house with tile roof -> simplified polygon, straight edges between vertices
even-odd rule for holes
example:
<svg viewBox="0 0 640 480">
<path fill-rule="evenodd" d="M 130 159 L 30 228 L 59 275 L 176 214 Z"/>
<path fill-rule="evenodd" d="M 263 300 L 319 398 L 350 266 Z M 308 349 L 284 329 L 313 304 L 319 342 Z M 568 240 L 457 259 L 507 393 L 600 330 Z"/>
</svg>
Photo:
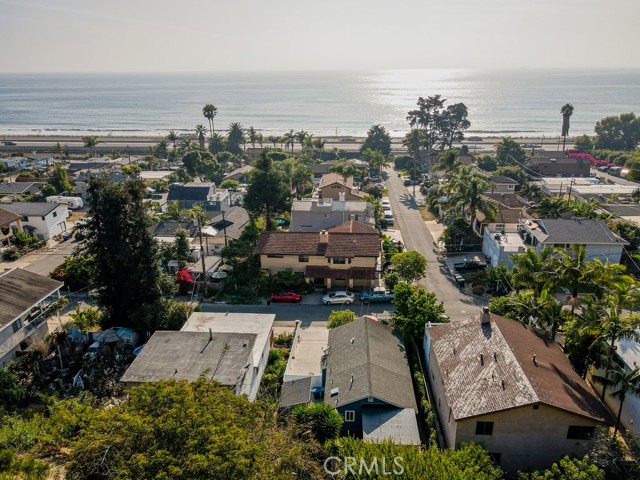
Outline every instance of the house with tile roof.
<svg viewBox="0 0 640 480">
<path fill-rule="evenodd" d="M 390 439 L 396 443 L 407 444 L 420 444 L 420 439 L 416 419 L 417 406 L 405 348 L 401 339 L 390 327 L 370 318 L 364 317 L 330 330 L 325 371 L 324 402 L 334 406 L 344 418 L 343 431 L 366 440 L 377 441 Z"/>
<path fill-rule="evenodd" d="M 425 358 L 434 405 L 447 448 L 453 448 L 463 443 L 472 442 L 482 444 L 502 468 L 510 474 L 518 470 L 546 468 L 565 455 L 584 456 L 591 446 L 597 427 L 611 425 L 613 418 L 590 387 L 573 368 L 561 348 L 549 338 L 522 323 L 493 314 L 485 307 L 480 316 L 446 324 L 427 325 L 424 341 Z"/>
<path fill-rule="evenodd" d="M 257 253 L 260 257 L 261 268 L 268 271 L 272 274 L 289 269 L 302 275 L 308 283 L 327 288 L 343 287 L 354 288 L 370 288 L 376 281 L 380 264 L 381 241 L 375 228 L 353 222 L 348 224 L 319 232 L 263 232 L 257 244 Z M 369 230 L 362 231 L 363 227 Z"/>
<path fill-rule="evenodd" d="M 354 188 L 353 183 L 353 177 L 348 177 L 346 178 L 337 173 L 330 173 L 323 175 L 318 186 L 320 193 L 320 197 L 324 199 L 343 200 L 363 200 L 365 196 L 365 193 Z"/>
</svg>

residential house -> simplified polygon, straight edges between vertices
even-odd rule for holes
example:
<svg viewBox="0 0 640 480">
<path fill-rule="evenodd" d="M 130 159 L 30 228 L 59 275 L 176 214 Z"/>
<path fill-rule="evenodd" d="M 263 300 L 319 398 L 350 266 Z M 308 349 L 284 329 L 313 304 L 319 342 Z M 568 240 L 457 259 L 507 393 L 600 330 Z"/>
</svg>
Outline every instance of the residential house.
<svg viewBox="0 0 640 480">
<path fill-rule="evenodd" d="M 294 200 L 292 204 L 291 213 L 291 220 L 289 230 L 293 232 L 318 232 L 335 226 L 350 220 L 374 227 L 375 225 L 375 215 L 374 206 L 370 203 L 359 200 L 355 201 L 344 201 L 345 194 L 340 194 L 340 200 L 334 200 L 331 198 L 305 198 L 301 200 Z"/>
<path fill-rule="evenodd" d="M 219 382 L 239 395 L 244 394 L 252 401 L 256 398 L 262 375 L 267 364 L 273 335 L 274 314 L 248 314 L 210 313 L 195 312 L 188 319 L 181 331 L 157 331 L 143 347 L 140 353 L 119 381 L 131 386 L 143 383 L 169 379 L 195 381 L 202 376 Z"/>
<path fill-rule="evenodd" d="M 38 195 L 44 183 L 28 182 L 0 182 L 0 198 L 2 197 L 9 196 L 13 198 L 24 196 Z"/>
<path fill-rule="evenodd" d="M 162 380 L 182 380 L 195 381 L 202 377 L 213 380 L 230 389 L 235 393 L 249 395 L 252 379 L 249 374 L 254 368 L 252 353 L 256 342 L 257 334 L 237 333 L 218 333 L 195 331 L 156 331 L 142 349 L 120 380 L 128 386 L 133 386 L 148 382 L 156 382 Z"/>
<path fill-rule="evenodd" d="M 76 173 L 83 170 L 89 170 L 93 171 L 102 170 L 108 170 L 120 167 L 127 164 L 126 160 L 122 159 L 118 159 L 114 160 L 109 157 L 93 157 L 86 160 L 71 160 L 67 166 L 69 175 Z"/>
<path fill-rule="evenodd" d="M 619 263 L 624 249 L 629 243 L 612 232 L 604 220 L 600 220 L 558 218 L 560 219 L 525 219 L 518 226 L 508 225 L 496 225 L 492 228 L 485 228 L 483 239 L 483 252 L 490 260 L 491 267 L 500 264 L 511 266 L 510 258 L 512 254 L 521 252 L 530 246 L 539 252 L 546 247 L 556 248 L 560 247 L 569 249 L 575 245 L 584 245 L 587 261 L 592 261 L 597 258 L 604 262 Z"/>
<path fill-rule="evenodd" d="M 626 396 L 622 406 L 621 417 L 621 425 L 631 433 L 636 443 L 640 442 L 640 397 L 629 392 Z M 640 367 L 640 343 L 632 339 L 628 340 L 619 340 L 615 342 L 615 362 L 619 365 L 623 367 L 625 371 L 630 372 Z M 609 386 L 606 392 L 604 402 L 616 415 L 620 410 L 620 399 L 612 397 L 612 392 L 615 392 L 618 388 Z M 597 374 L 601 376 L 606 376 L 606 372 L 602 369 L 590 372 L 589 379 L 600 397 L 603 388 L 602 384 L 593 381 L 593 374 Z"/>
<path fill-rule="evenodd" d="M 54 159 L 52 154 L 46 153 L 38 153 L 34 151 L 26 155 L 25 154 L 25 159 L 28 165 L 38 168 L 39 167 L 46 167 L 54 163 Z"/>
<path fill-rule="evenodd" d="M 207 255 L 220 255 L 223 248 L 227 245 L 229 241 L 239 239 L 244 229 L 248 224 L 250 219 L 247 210 L 240 206 L 234 205 L 223 211 L 217 211 L 209 212 L 209 216 L 210 220 L 207 226 L 203 228 L 203 234 L 205 239 Z M 198 243 L 199 249 L 199 239 L 194 239 L 193 244 Z"/>
<path fill-rule="evenodd" d="M 174 172 L 170 170 L 146 170 L 139 172 L 138 177 L 142 179 L 147 185 L 151 185 L 153 183 L 157 181 L 167 181 L 168 177 Z"/>
<path fill-rule="evenodd" d="M 8 204 L 4 204 L 2 208 L 21 216 L 22 218 L 23 228 L 32 234 L 44 239 L 48 240 L 59 234 L 66 232 L 68 229 L 67 219 L 69 215 L 67 204 L 43 202 L 15 202 Z"/>
<path fill-rule="evenodd" d="M 59 298 L 63 283 L 51 279 L 22 269 L 14 269 L 0 274 L 0 368 L 7 362 L 16 358 L 19 353 L 29 348 L 35 340 L 41 340 L 48 333 L 47 320 L 50 305 Z"/>
<path fill-rule="evenodd" d="M 8 158 L 0 158 L 0 164 L 4 165 L 4 167 L 8 170 L 13 170 L 18 168 L 19 167 L 20 159 L 16 157 L 10 157 Z"/>
<path fill-rule="evenodd" d="M 108 168 L 87 169 L 79 171 L 75 174 L 74 189 L 74 193 L 80 196 L 85 202 L 88 201 L 88 190 L 91 179 L 105 177 L 115 183 L 121 183 L 127 180 L 129 176 L 121 171 L 119 165 L 113 165 Z"/>
<path fill-rule="evenodd" d="M 250 165 L 246 165 L 242 167 L 234 170 L 228 173 L 224 176 L 223 180 L 235 180 L 243 184 L 249 183 L 248 182 L 250 174 L 254 169 L 254 167 Z"/>
<path fill-rule="evenodd" d="M 514 194 L 517 186 L 519 185 L 518 182 L 508 177 L 499 175 L 493 175 L 489 176 L 489 180 L 492 184 L 491 189 L 486 193 L 497 193 Z"/>
<path fill-rule="evenodd" d="M 536 151 L 533 156 L 527 160 L 525 166 L 528 171 L 540 177 L 590 177 L 590 163 L 587 159 L 579 158 L 571 158 L 561 152 L 556 152 Z"/>
<path fill-rule="evenodd" d="M 252 334 L 256 336 L 251 349 L 251 360 L 252 368 L 242 373 L 246 376 L 244 383 L 247 387 L 245 393 L 252 402 L 256 398 L 263 373 L 268 362 L 269 352 L 273 342 L 273 330 L 275 314 L 230 313 L 194 312 L 181 329 L 181 332 L 200 332 L 218 334 Z"/>
<path fill-rule="evenodd" d="M 10 245 L 11 243 L 11 238 L 14 232 L 14 229 L 19 232 L 23 231 L 21 216 L 10 211 L 0 208 L 0 247 L 5 244 Z"/>
<path fill-rule="evenodd" d="M 289 269 L 302 275 L 308 283 L 328 288 L 347 287 L 369 288 L 375 283 L 380 259 L 380 240 L 374 228 L 367 231 L 350 232 L 353 228 L 370 227 L 352 222 L 346 231 L 296 232 L 263 232 L 257 244 L 257 252 L 260 257 L 261 268 L 268 271 L 272 274 Z"/>
<path fill-rule="evenodd" d="M 529 218 L 529 205 L 527 202 L 512 191 L 512 193 L 487 193 L 483 194 L 484 198 L 493 202 L 496 208 L 495 214 L 488 216 L 482 212 L 476 209 L 473 227 L 474 231 L 480 236 L 483 236 L 485 227 L 490 227 L 492 231 L 497 229 L 512 228 L 517 228 L 524 218 Z"/>
<path fill-rule="evenodd" d="M 226 210 L 231 206 L 231 198 L 228 190 L 217 188 L 215 183 L 209 182 L 191 182 L 184 184 L 175 184 L 171 185 L 167 201 L 170 203 L 177 201 L 180 209 L 191 209 L 196 206 L 203 208 L 207 212 L 218 212 Z"/>
<path fill-rule="evenodd" d="M 353 178 L 351 177 L 345 178 L 336 173 L 329 173 L 322 176 L 318 187 L 320 192 L 320 197 L 326 199 L 341 200 L 341 192 L 344 196 L 343 200 L 351 201 L 354 200 L 363 200 L 365 196 L 364 192 L 359 191 L 353 187 Z"/>
<path fill-rule="evenodd" d="M 416 402 L 405 348 L 401 339 L 390 327 L 370 318 L 363 317 L 357 320 L 330 330 L 328 342 L 329 346 L 326 357 L 324 396 L 324 401 L 337 409 L 344 419 L 343 432 L 371 441 L 393 440 L 397 444 L 420 444 L 420 438 L 416 420 Z"/>
<path fill-rule="evenodd" d="M 485 307 L 480 317 L 445 324 L 429 325 L 426 329 L 424 344 L 425 358 L 433 401 L 446 446 L 451 449 L 469 441 L 483 445 L 496 462 L 508 473 L 513 474 L 518 470 L 546 468 L 566 455 L 581 457 L 589 451 L 597 427 L 611 424 L 612 417 L 589 386 L 574 370 L 559 345 L 522 323 L 493 314 Z"/>
</svg>

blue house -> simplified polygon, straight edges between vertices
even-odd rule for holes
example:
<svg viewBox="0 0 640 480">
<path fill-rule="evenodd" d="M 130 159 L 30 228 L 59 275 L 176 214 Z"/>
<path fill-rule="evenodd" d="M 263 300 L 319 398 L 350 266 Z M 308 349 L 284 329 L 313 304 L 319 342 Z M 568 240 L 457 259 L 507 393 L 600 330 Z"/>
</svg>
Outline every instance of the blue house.
<svg viewBox="0 0 640 480">
<path fill-rule="evenodd" d="M 226 211 L 230 206 L 230 194 L 228 190 L 216 188 L 216 184 L 211 182 L 191 182 L 184 184 L 175 184 L 171 185 L 167 200 L 169 204 L 174 201 L 178 201 L 179 208 L 184 209 L 191 209 L 197 205 L 207 212 L 215 212 Z"/>
<path fill-rule="evenodd" d="M 406 352 L 401 339 L 392 332 L 391 328 L 370 318 L 363 317 L 353 322 L 330 330 L 324 375 L 325 379 L 324 401 L 334 406 L 344 418 L 343 432 L 368 440 L 379 441 L 389 439 L 402 444 L 420 444 L 420 439 L 416 418 L 417 407 Z"/>
</svg>

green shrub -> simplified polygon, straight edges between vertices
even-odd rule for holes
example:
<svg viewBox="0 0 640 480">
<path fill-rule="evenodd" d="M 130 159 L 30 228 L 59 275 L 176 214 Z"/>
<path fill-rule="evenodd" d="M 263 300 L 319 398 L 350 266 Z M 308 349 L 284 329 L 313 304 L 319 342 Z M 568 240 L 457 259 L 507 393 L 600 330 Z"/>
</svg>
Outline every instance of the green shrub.
<svg viewBox="0 0 640 480">
<path fill-rule="evenodd" d="M 327 325 L 327 328 L 332 329 L 346 324 L 356 320 L 357 318 L 356 314 L 350 310 L 335 310 L 330 313 Z"/>
<path fill-rule="evenodd" d="M 324 403 L 314 404 L 308 405 L 299 405 L 293 410 L 292 414 L 297 423 L 310 430 L 318 442 L 322 444 L 328 440 L 338 438 L 344 420 L 342 416 L 332 405 Z"/>
</svg>

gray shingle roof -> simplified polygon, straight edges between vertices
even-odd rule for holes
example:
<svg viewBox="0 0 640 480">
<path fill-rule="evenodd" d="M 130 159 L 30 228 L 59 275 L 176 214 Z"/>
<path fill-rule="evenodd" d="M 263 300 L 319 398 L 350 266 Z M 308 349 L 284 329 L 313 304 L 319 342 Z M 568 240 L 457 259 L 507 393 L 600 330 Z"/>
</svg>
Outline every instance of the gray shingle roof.
<svg viewBox="0 0 640 480">
<path fill-rule="evenodd" d="M 337 407 L 346 405 L 365 398 L 373 397 L 400 408 L 416 408 L 411 376 L 404 346 L 399 337 L 395 335 L 389 327 L 370 319 L 362 318 L 329 331 L 329 348 L 327 358 L 327 369 L 325 389 L 325 402 Z M 338 394 L 331 394 L 333 389 L 338 389 Z"/>
<path fill-rule="evenodd" d="M 34 183 L 24 182 L 0 182 L 0 195 L 18 194 L 22 194 L 29 193 L 31 188 L 34 186 Z"/>
<path fill-rule="evenodd" d="M 446 397 L 454 418 L 462 419 L 537 403 L 542 403 L 600 421 L 610 422 L 610 415 L 588 386 L 573 369 L 559 346 L 545 337 L 519 322 L 491 314 L 490 324 L 481 324 L 479 318 L 472 318 L 457 322 L 431 326 L 428 330 L 432 349 L 441 374 Z M 535 353 L 537 363 L 532 362 Z"/>
<path fill-rule="evenodd" d="M 188 232 L 189 236 L 194 237 L 197 233 L 197 226 L 193 222 L 167 221 L 163 220 L 154 225 L 152 228 L 153 235 L 156 237 L 171 237 L 175 236 L 176 230 L 180 229 L 184 229 Z"/>
<path fill-rule="evenodd" d="M 63 285 L 62 283 L 46 277 L 21 269 L 15 269 L 0 275 L 0 327 L 4 326 L 29 309 L 35 304 L 59 290 Z"/>
<path fill-rule="evenodd" d="M 212 190 L 215 184 L 213 183 L 206 183 L 193 182 L 182 185 L 172 185 L 169 191 L 168 201 L 179 200 L 206 201 L 208 200 L 208 196 Z"/>
<path fill-rule="evenodd" d="M 608 244 L 629 245 L 627 242 L 614 234 L 604 220 L 576 219 L 537 219 L 533 221 L 538 224 L 539 228 L 533 231 L 535 236 L 540 241 L 549 244 Z"/>
<path fill-rule="evenodd" d="M 309 403 L 311 395 L 311 383 L 312 377 L 308 376 L 303 378 L 283 382 L 279 405 L 281 407 L 289 407 Z"/>
<path fill-rule="evenodd" d="M 2 204 L 4 209 L 15 213 L 22 216 L 45 216 L 47 215 L 58 207 L 64 204 L 47 202 L 15 202 L 8 204 Z"/>
<path fill-rule="evenodd" d="M 505 176 L 499 175 L 494 175 L 489 177 L 490 181 L 496 184 L 513 184 L 518 185 L 517 181 L 511 178 Z"/>
</svg>

